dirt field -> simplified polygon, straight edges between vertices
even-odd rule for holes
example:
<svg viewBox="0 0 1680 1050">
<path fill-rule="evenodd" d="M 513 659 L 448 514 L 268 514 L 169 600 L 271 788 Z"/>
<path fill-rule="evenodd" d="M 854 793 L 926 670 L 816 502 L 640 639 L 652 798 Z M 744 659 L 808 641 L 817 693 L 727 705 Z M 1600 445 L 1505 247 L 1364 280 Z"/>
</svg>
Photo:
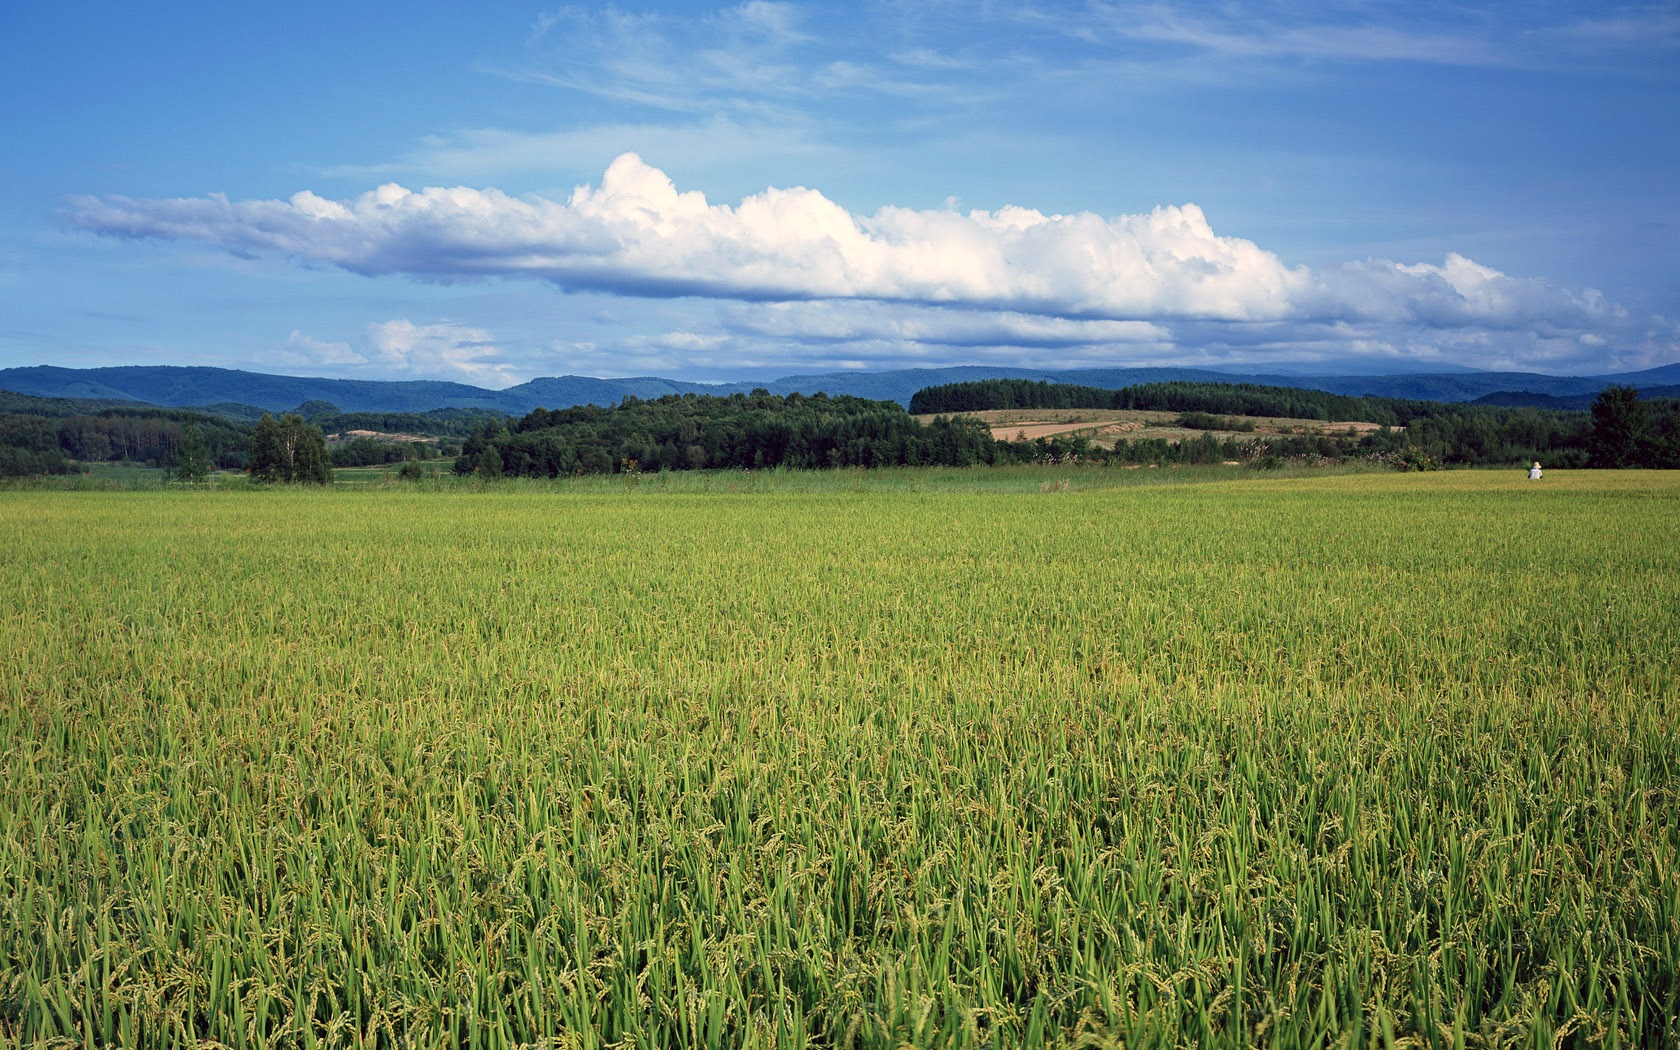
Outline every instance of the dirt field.
<svg viewBox="0 0 1680 1050">
<path fill-rule="evenodd" d="M 1335 435 L 1362 434 L 1383 428 L 1378 424 L 1358 421 L 1331 421 L 1266 417 L 1232 417 L 1252 420 L 1256 427 L 1252 431 L 1198 430 L 1176 427 L 1179 412 L 1161 411 L 1084 409 L 1002 409 L 962 413 L 987 423 L 995 441 L 1030 440 L 1061 435 L 1086 437 L 1096 444 L 1111 447 L 1119 442 L 1149 437 L 1175 441 L 1193 439 L 1207 432 L 1221 439 L 1229 436 L 1253 438 L 1274 435 Z M 923 424 L 935 417 L 926 415 L 917 417 Z"/>
<path fill-rule="evenodd" d="M 328 441 L 348 441 L 360 438 L 370 438 L 383 441 L 394 442 L 425 442 L 435 440 L 427 436 L 401 433 L 380 432 L 372 430 L 356 429 L 328 436 Z"/>
</svg>

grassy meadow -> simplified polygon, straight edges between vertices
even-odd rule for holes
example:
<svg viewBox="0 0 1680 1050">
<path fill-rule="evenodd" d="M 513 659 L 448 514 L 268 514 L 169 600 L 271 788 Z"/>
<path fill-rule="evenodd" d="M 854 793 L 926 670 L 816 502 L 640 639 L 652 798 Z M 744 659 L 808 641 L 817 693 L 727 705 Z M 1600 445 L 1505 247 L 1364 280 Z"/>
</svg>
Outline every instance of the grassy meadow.
<svg viewBox="0 0 1680 1050">
<path fill-rule="evenodd" d="M 1233 472 L 980 470 L 315 490 L 0 491 L 0 1046 L 441 1047 L 1676 1046 L 1680 1031 L 1680 473 L 1559 471 L 1531 484 L 1518 471 L 1279 477 Z"/>
</svg>

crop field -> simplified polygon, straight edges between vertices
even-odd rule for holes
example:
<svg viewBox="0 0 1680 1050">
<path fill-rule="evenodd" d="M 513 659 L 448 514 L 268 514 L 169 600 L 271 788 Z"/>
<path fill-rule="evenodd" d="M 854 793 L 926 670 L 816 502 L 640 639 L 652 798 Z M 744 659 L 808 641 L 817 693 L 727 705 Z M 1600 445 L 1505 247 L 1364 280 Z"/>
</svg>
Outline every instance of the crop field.
<svg viewBox="0 0 1680 1050">
<path fill-rule="evenodd" d="M 1169 472 L 996 473 L 773 478 L 361 489 L 90 492 L 0 490 L 0 1046 L 423 1047 L 1678 1046 L 1680 1038 L 1680 480 L 1675 472 L 1358 474 L 1171 483 Z"/>
<path fill-rule="evenodd" d="M 1313 419 L 1249 416 L 1225 416 L 1249 424 L 1248 430 L 1191 429 L 1176 425 L 1180 412 L 1136 409 L 1068 408 L 1012 408 L 953 413 L 978 419 L 987 424 L 994 439 L 1002 441 L 1027 440 L 1058 435 L 1084 437 L 1096 445 L 1111 448 L 1117 443 L 1146 437 L 1172 441 L 1194 440 L 1207 432 L 1221 439 L 1230 437 L 1246 440 L 1276 435 L 1351 436 L 1383 429 L 1378 424 L 1358 421 L 1329 421 Z M 936 415 L 920 415 L 915 418 L 926 424 Z"/>
</svg>

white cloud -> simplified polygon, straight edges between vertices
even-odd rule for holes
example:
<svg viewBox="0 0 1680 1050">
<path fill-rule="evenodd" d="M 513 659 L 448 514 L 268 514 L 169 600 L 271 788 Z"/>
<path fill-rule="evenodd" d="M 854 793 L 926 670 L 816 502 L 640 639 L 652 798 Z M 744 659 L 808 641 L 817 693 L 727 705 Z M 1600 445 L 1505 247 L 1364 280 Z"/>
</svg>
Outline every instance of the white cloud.
<svg viewBox="0 0 1680 1050">
<path fill-rule="evenodd" d="M 492 336 L 486 330 L 450 322 L 416 323 L 407 319 L 395 319 L 366 325 L 364 346 L 358 349 L 343 341 L 324 341 L 294 330 L 276 356 L 284 365 L 352 377 L 363 375 L 385 379 L 421 379 L 463 382 L 499 390 L 529 377 L 518 374 L 513 363 L 506 359 Z"/>
<path fill-rule="evenodd" d="M 1217 234 L 1196 205 L 1164 206 L 1133 215 L 1047 214 L 1019 205 L 967 213 L 887 207 L 869 215 L 853 215 L 812 188 L 768 189 L 733 206 L 711 203 L 698 191 L 679 191 L 663 172 L 626 153 L 611 164 L 599 186 L 580 186 L 565 203 L 463 187 L 410 190 L 392 183 L 345 202 L 302 191 L 287 200 L 230 201 L 222 197 L 164 200 L 77 198 L 64 217 L 71 227 L 117 236 L 197 241 L 241 255 L 277 253 L 370 275 L 396 274 L 443 282 L 505 275 L 535 278 L 566 288 L 645 297 L 693 296 L 742 301 L 857 300 L 948 306 L 1077 320 L 1250 322 L 1328 320 L 1597 329 L 1626 322 L 1625 314 L 1593 292 L 1572 292 L 1538 279 L 1511 277 L 1453 254 L 1441 265 L 1369 260 L 1315 271 L 1287 264 L 1249 240 Z"/>
<path fill-rule="evenodd" d="M 1571 291 L 1537 278 L 1513 277 L 1450 252 L 1443 264 L 1401 264 L 1386 260 L 1368 260 L 1325 269 L 1321 279 L 1326 313 L 1341 311 L 1350 319 L 1412 323 L 1440 328 L 1466 327 L 1568 329 L 1622 328 L 1630 321 L 1626 310 L 1606 300 L 1597 290 Z"/>
<path fill-rule="evenodd" d="M 339 341 L 329 342 L 316 339 L 294 329 L 284 347 L 276 353 L 279 359 L 285 365 L 329 369 L 345 366 L 367 365 L 368 359 L 366 355 L 356 351 L 346 342 Z"/>
<path fill-rule="evenodd" d="M 1106 348 L 1166 345 L 1171 342 L 1171 332 L 1161 325 L 1139 321 L 1086 320 L 1008 312 L 980 311 L 881 303 L 824 301 L 771 303 L 731 309 L 724 321 L 735 335 L 816 343 L 882 342 L 924 346 L 1029 349 Z"/>
<path fill-rule="evenodd" d="M 750 300 L 847 299 L 944 303 L 1093 318 L 1210 317 L 1237 320 L 1284 316 L 1312 279 L 1246 240 L 1217 236 L 1194 204 L 1108 219 L 1093 214 L 1051 215 L 1020 207 L 966 213 L 885 208 L 870 216 L 854 216 L 811 188 L 769 189 L 734 206 L 710 204 L 698 191 L 680 192 L 663 173 L 628 153 L 611 164 L 599 187 L 581 186 L 566 204 L 469 188 L 409 190 L 392 183 L 345 203 L 303 191 L 284 201 L 79 199 L 66 217 L 71 226 L 111 235 L 193 240 L 243 255 L 273 251 L 366 274 L 400 274 L 445 281 L 497 275 L 537 277 L 565 287 L 646 296 L 701 296 Z"/>
<path fill-rule="evenodd" d="M 449 322 L 417 324 L 405 318 L 368 325 L 367 333 L 372 360 L 390 371 L 412 374 L 415 378 L 449 378 L 498 389 L 511 385 L 519 381 L 510 364 L 503 359 L 492 336 L 482 329 Z"/>
<path fill-rule="evenodd" d="M 1244 0 L 1214 4 L 1164 4 L 1154 0 L 1100 0 L 1059 6 L 1030 0 L 946 0 L 937 4 L 904 5 L 886 17 L 863 6 L 748 3 L 697 14 L 641 13 L 570 6 L 540 19 L 528 42 L 529 60 L 505 75 L 667 113 L 728 113 L 789 122 L 808 105 L 827 112 L 835 101 L 890 97 L 937 100 L 964 108 L 1008 83 L 1007 96 L 1018 97 L 1024 82 L 1042 90 L 1046 77 L 1106 84 L 1138 74 L 1246 84 L 1305 64 L 1354 65 L 1391 62 L 1490 69 L 1588 68 L 1626 75 L 1629 59 L 1642 66 L 1673 53 L 1680 23 L 1670 4 L 1609 5 L 1581 16 L 1564 5 L 1420 5 L 1393 0 L 1340 3 L 1329 0 Z"/>
<path fill-rule="evenodd" d="M 1355 4 L 1318 0 L 1247 0 L 1222 4 L 1170 5 L 1150 0 L 1096 0 L 1079 8 L 1059 10 L 1031 3 L 985 5 L 986 15 L 1124 53 L 1129 59 L 1148 64 L 1167 64 L 1192 55 L 1250 75 L 1269 64 L 1402 62 L 1426 65 L 1500 69 L 1556 69 L 1561 65 L 1626 74 L 1628 60 L 1645 60 L 1671 52 L 1680 38 L 1680 19 L 1669 4 L 1607 5 L 1582 17 L 1563 5 L 1420 5 L 1399 0 L 1372 0 Z"/>
<path fill-rule="evenodd" d="M 1108 3 L 1094 5 L 1075 30 L 1095 40 L 1128 40 L 1180 46 L 1188 50 L 1219 55 L 1227 59 L 1288 58 L 1351 61 L 1405 61 L 1459 65 L 1506 64 L 1506 60 L 1482 22 L 1420 19 L 1415 10 L 1386 12 L 1368 4 L 1349 12 L 1346 7 L 1316 11 L 1296 3 L 1282 9 L 1264 4 L 1228 5 L 1201 12 L 1156 4 Z"/>
<path fill-rule="evenodd" d="M 458 186 L 417 190 L 389 184 L 350 200 L 330 200 L 305 190 L 285 200 L 78 198 L 66 212 L 66 225 L 120 238 L 188 240 L 245 256 L 276 254 L 365 274 L 448 282 L 523 276 L 566 289 L 654 299 L 707 299 L 738 304 L 720 328 L 741 338 L 883 346 L 918 355 L 930 348 L 1108 348 L 1127 352 L 1194 344 L 1202 354 L 1225 345 L 1251 357 L 1259 341 L 1342 339 L 1341 346 L 1398 347 L 1427 356 L 1438 346 L 1471 354 L 1464 363 L 1525 358 L 1545 363 L 1614 344 L 1620 353 L 1672 354 L 1676 327 L 1660 318 L 1637 318 L 1594 291 L 1572 291 L 1535 277 L 1514 277 L 1454 253 L 1438 264 L 1369 259 L 1312 269 L 1287 263 L 1250 240 L 1218 234 L 1196 204 L 1157 208 L 1134 215 L 1053 215 L 1014 205 L 983 213 L 889 207 L 858 216 L 810 188 L 770 188 L 729 206 L 678 189 L 665 173 L 627 154 L 610 164 L 598 186 L 580 185 L 565 202 Z M 365 350 L 336 344 L 291 348 L 335 363 L 359 355 L 386 370 L 441 373 L 491 385 L 512 380 L 512 370 L 482 328 L 394 321 L 372 328 Z M 1498 352 L 1477 343 L 1476 333 L 1501 333 Z"/>
<path fill-rule="evenodd" d="M 811 63 L 804 60 L 809 46 L 821 40 L 802 29 L 800 8 L 788 3 L 749 2 L 694 18 L 654 13 L 629 13 L 612 6 L 593 11 L 573 5 L 540 17 L 529 42 L 535 64 L 508 72 L 516 78 L 671 111 L 710 111 L 720 104 L 736 109 L 757 111 L 780 108 L 772 99 L 809 88 Z"/>
</svg>

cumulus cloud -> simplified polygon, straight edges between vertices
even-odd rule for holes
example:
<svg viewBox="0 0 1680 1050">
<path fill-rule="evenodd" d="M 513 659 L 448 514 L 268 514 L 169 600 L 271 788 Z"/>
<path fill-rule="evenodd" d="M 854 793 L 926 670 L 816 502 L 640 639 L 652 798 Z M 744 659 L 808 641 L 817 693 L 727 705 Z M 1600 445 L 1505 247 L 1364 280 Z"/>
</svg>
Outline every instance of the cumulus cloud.
<svg viewBox="0 0 1680 1050">
<path fill-rule="evenodd" d="M 412 373 L 418 377 L 442 376 L 464 379 L 475 384 L 499 389 L 519 381 L 510 364 L 503 359 L 492 336 L 483 329 L 450 322 L 417 324 L 405 318 L 368 325 L 367 335 L 373 361 L 389 371 Z"/>
<path fill-rule="evenodd" d="M 1508 274 L 1453 253 L 1440 263 L 1366 259 L 1313 268 L 1289 264 L 1251 241 L 1221 234 L 1191 202 L 1129 215 L 1055 214 L 1012 205 L 989 212 L 886 207 L 868 215 L 853 214 L 812 188 L 769 188 L 734 205 L 715 204 L 629 153 L 613 161 L 598 185 L 581 185 L 563 202 L 462 186 L 413 190 L 390 184 L 346 201 L 300 191 L 286 200 L 76 198 L 63 215 L 67 226 L 117 238 L 189 240 L 248 257 L 275 255 L 364 274 L 452 282 L 501 277 L 536 279 L 570 291 L 674 301 L 713 301 L 728 310 L 716 330 L 737 339 L 892 349 L 911 361 L 926 348 L 1026 348 L 1052 360 L 1060 349 L 1109 349 L 1126 361 L 1188 348 L 1234 361 L 1289 356 L 1284 348 L 1449 361 L 1458 352 L 1464 365 L 1566 365 L 1601 352 L 1605 343 L 1672 350 L 1676 332 L 1666 320 L 1634 317 L 1599 294 Z M 364 347 L 294 338 L 292 350 L 326 362 L 360 358 L 388 373 L 447 375 L 502 386 L 515 376 L 487 332 L 460 324 L 391 322 L 371 327 Z"/>
<path fill-rule="evenodd" d="M 701 193 L 679 191 L 665 174 L 628 153 L 612 163 L 598 187 L 580 186 L 566 203 L 462 187 L 413 191 L 391 183 L 350 201 L 333 201 L 304 190 L 285 200 L 232 202 L 222 197 L 167 200 L 77 199 L 66 216 L 71 226 L 108 235 L 193 240 L 243 255 L 280 253 L 369 275 L 402 274 L 441 281 L 500 275 L 541 278 L 566 288 L 648 296 L 697 296 L 749 300 L 849 299 L 964 304 L 1045 314 L 1124 320 L 1158 317 L 1204 317 L 1241 320 L 1284 316 L 1311 284 L 1310 275 L 1243 239 L 1217 236 L 1194 204 L 1105 219 L 1094 214 L 1050 215 L 1020 207 L 962 213 L 891 208 L 856 217 L 811 188 L 769 189 L 734 206 L 709 203 Z"/>
<path fill-rule="evenodd" d="M 290 366 L 348 374 L 371 371 L 383 378 L 431 379 L 461 382 L 498 389 L 517 383 L 523 378 L 502 353 L 493 337 L 483 329 L 451 322 L 417 323 L 407 319 L 395 319 L 367 325 L 363 345 L 358 348 L 345 341 L 324 341 L 295 330 L 277 352 L 278 361 Z"/>
<path fill-rule="evenodd" d="M 341 341 L 322 341 L 295 329 L 277 354 L 279 360 L 288 366 L 333 368 L 368 364 L 367 356 L 353 349 L 349 343 Z"/>
<path fill-rule="evenodd" d="M 1451 252 L 1442 264 L 1403 264 L 1385 260 L 1367 260 L 1326 268 L 1319 278 L 1322 311 L 1349 319 L 1416 324 L 1439 328 L 1469 327 L 1574 329 L 1624 325 L 1628 320 L 1627 312 L 1595 290 L 1573 291 L 1541 279 L 1510 276 Z"/>
<path fill-rule="evenodd" d="M 680 191 L 665 173 L 626 153 L 611 164 L 598 186 L 582 185 L 564 202 L 464 187 L 411 190 L 392 183 L 344 202 L 302 191 L 285 200 L 78 198 L 64 214 L 68 226 L 111 236 L 195 241 L 244 256 L 278 254 L 361 273 L 454 282 L 496 276 L 535 278 L 564 288 L 643 297 L 696 297 L 753 302 L 818 300 L 905 303 L 1074 321 L 1140 322 L 1211 321 L 1238 323 L 1331 321 L 1594 330 L 1626 321 L 1624 313 L 1594 292 L 1573 292 L 1539 279 L 1512 277 L 1454 254 L 1439 265 L 1366 260 L 1320 270 L 1291 266 L 1249 240 L 1216 233 L 1199 207 L 1187 203 L 1130 215 L 1048 214 L 1023 206 L 965 212 L 887 207 L 869 215 L 852 214 L 812 188 L 768 189 L 735 205 L 713 204 L 697 191 Z"/>
</svg>

